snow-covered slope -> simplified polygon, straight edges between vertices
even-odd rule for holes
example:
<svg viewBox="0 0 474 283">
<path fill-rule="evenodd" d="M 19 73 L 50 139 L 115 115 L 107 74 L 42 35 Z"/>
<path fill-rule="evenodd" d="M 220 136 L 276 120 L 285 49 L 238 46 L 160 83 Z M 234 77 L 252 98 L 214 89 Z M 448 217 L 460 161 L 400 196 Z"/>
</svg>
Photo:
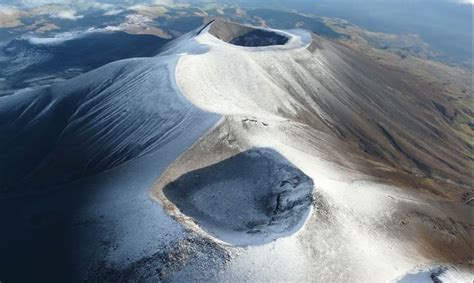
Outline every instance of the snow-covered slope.
<svg viewBox="0 0 474 283">
<path fill-rule="evenodd" d="M 307 32 L 298 30 L 286 32 L 289 40 L 286 44 L 261 47 L 242 47 L 225 42 L 210 34 L 209 27 L 194 39 L 196 45 L 208 47 L 209 52 L 181 57 L 177 69 L 177 83 L 190 101 L 207 111 L 229 115 L 253 116 L 259 119 L 284 119 L 303 124 L 309 127 L 323 131 L 340 141 L 356 143 L 362 150 L 387 162 L 392 166 L 434 178 L 444 179 L 449 178 L 461 185 L 467 186 L 470 182 L 469 171 L 468 145 L 457 136 L 442 114 L 437 111 L 436 105 L 449 105 L 446 99 L 426 86 L 394 72 L 383 68 L 370 60 L 342 46 Z M 218 25 L 228 25 L 219 21 Z"/>
<path fill-rule="evenodd" d="M 177 84 L 187 98 L 201 109 L 226 116 L 213 132 L 202 139 L 168 169 L 155 186 L 155 196 L 176 219 L 200 234 L 230 243 L 236 243 L 221 236 L 227 229 L 208 228 L 206 222 L 188 210 L 199 203 L 191 203 L 183 207 L 183 200 L 169 199 L 162 190 L 188 174 L 193 174 L 225 164 L 243 152 L 258 147 L 271 147 L 311 178 L 315 185 L 315 210 L 301 230 L 292 236 L 264 245 L 235 250 L 239 255 L 215 280 L 232 282 L 243 281 L 390 281 L 416 266 L 454 262 L 468 264 L 469 245 L 464 239 L 469 238 L 472 209 L 461 203 L 462 195 L 469 191 L 469 158 L 465 143 L 458 137 L 434 104 L 450 105 L 442 96 L 406 75 L 387 69 L 342 46 L 302 30 L 280 31 L 266 30 L 287 37 L 287 43 L 267 46 L 241 46 L 233 44 L 234 39 L 252 31 L 247 28 L 240 29 L 233 24 L 218 21 L 205 28 L 195 38 L 188 38 L 176 71 Z M 210 200 L 222 198 L 221 192 L 217 190 L 206 194 Z M 242 213 L 234 213 L 237 218 L 249 209 L 242 205 Z M 239 175 L 228 172 L 228 179 L 236 179 Z M 455 231 L 451 236 L 439 231 Z M 210 207 L 204 213 L 216 210 Z M 240 189 L 243 193 L 249 186 Z"/>
</svg>

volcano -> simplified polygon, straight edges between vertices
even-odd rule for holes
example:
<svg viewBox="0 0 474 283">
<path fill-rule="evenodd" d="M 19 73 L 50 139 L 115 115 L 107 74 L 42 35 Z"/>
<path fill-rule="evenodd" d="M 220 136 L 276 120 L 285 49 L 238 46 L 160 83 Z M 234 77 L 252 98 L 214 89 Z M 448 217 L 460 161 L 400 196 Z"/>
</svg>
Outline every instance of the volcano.
<svg viewBox="0 0 474 283">
<path fill-rule="evenodd" d="M 469 278 L 468 264 L 472 256 L 472 202 L 466 201 L 470 194 L 470 148 L 451 123 L 457 109 L 448 99 L 417 77 L 385 66 L 338 43 L 304 30 L 278 30 L 247 26 L 215 20 L 171 42 L 153 57 L 120 60 L 49 87 L 0 97 L 0 222 L 5 227 L 0 237 L 0 280 L 11 281 L 257 281 L 387 281 L 399 279 L 421 265 L 430 270 L 442 270 L 437 277 Z"/>
</svg>

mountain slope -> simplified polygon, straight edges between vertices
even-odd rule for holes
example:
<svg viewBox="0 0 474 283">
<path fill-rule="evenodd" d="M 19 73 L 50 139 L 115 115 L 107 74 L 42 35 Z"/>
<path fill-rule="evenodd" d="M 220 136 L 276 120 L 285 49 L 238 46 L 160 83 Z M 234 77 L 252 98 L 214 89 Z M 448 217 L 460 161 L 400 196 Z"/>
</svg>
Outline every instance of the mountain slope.
<svg viewBox="0 0 474 283">
<path fill-rule="evenodd" d="M 362 151 L 399 169 L 418 175 L 443 180 L 449 179 L 461 186 L 468 186 L 470 182 L 470 148 L 456 133 L 447 120 L 454 109 L 447 98 L 433 91 L 431 87 L 393 70 L 384 69 L 371 60 L 342 46 L 313 35 L 312 43 L 288 50 L 288 45 L 280 50 L 276 47 L 268 52 L 221 43 L 210 34 L 205 34 L 196 39 L 203 44 L 210 47 L 211 51 L 201 55 L 183 57 L 178 66 L 178 82 L 184 93 L 192 102 L 208 111 L 231 115 L 243 115 L 290 120 L 325 132 L 338 141 L 358 146 Z M 213 72 L 224 68 L 226 72 Z M 439 112 L 440 107 L 444 109 L 444 114 Z M 308 41 L 309 33 L 304 40 Z"/>
<path fill-rule="evenodd" d="M 221 235 L 226 232 L 209 227 L 181 204 L 183 200 L 169 199 L 165 190 L 186 176 L 222 166 L 251 148 L 268 147 L 274 149 L 314 181 L 314 211 L 300 230 L 292 236 L 267 245 L 256 246 L 240 254 L 221 275 L 215 277 L 220 281 L 242 281 L 247 273 L 255 281 L 313 281 L 315 277 L 321 280 L 389 281 L 403 275 L 400 270 L 409 270 L 416 265 L 430 265 L 442 262 L 467 264 L 471 247 L 469 239 L 472 232 L 471 207 L 464 204 L 465 196 L 471 194 L 469 169 L 471 162 L 469 148 L 447 120 L 453 107 L 447 99 L 423 82 L 398 71 L 385 68 L 362 55 L 333 42 L 300 30 L 284 31 L 265 30 L 289 38 L 285 44 L 254 46 L 265 41 L 261 38 L 245 47 L 232 44 L 234 39 L 252 31 L 247 28 L 239 29 L 235 25 L 217 21 L 186 42 L 188 52 L 179 61 L 177 67 L 177 84 L 189 100 L 202 109 L 224 115 L 225 119 L 208 135 L 204 137 L 168 168 L 154 187 L 154 196 L 174 218 L 202 235 L 231 244 L 236 242 Z M 462 278 L 466 278 L 466 266 L 456 266 Z M 206 194 L 210 200 L 222 197 L 217 191 Z M 238 174 L 228 173 L 228 183 L 236 180 Z M 437 105 L 444 105 L 446 113 L 440 113 Z"/>
</svg>

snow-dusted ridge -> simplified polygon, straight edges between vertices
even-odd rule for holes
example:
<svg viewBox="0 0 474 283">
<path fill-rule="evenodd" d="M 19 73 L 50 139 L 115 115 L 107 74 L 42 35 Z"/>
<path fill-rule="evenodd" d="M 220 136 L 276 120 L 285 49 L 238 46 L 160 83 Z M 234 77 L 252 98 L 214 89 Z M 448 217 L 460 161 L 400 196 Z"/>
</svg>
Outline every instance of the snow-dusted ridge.
<svg viewBox="0 0 474 283">
<path fill-rule="evenodd" d="M 173 140 L 176 134 L 188 126 L 200 112 L 183 97 L 175 87 L 174 74 L 176 58 L 163 56 L 150 59 L 131 59 L 115 62 L 71 80 L 59 83 L 49 88 L 4 97 L 0 98 L 0 114 L 4 122 L 0 131 L 5 138 L 0 142 L 0 146 L 6 153 L 1 157 L 0 167 L 5 174 L 0 181 L 1 187 L 8 192 L 17 193 L 21 190 L 46 190 L 49 185 L 56 185 L 113 168 L 121 164 L 152 152 Z M 29 143 L 36 142 L 34 147 Z M 25 165 L 24 160 L 30 161 Z"/>
</svg>

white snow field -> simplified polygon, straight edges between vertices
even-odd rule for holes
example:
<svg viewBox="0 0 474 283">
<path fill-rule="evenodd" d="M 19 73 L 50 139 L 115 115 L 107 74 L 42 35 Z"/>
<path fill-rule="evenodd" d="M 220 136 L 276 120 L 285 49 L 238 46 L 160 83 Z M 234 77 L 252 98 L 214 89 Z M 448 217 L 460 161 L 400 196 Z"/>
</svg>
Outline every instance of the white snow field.
<svg viewBox="0 0 474 283">
<path fill-rule="evenodd" d="M 457 186 L 462 188 L 467 166 L 457 149 L 459 142 L 443 120 L 432 111 L 431 99 L 443 98 L 410 88 L 401 75 L 386 69 L 338 44 L 302 30 L 280 31 L 245 27 L 216 20 L 172 42 L 156 57 L 118 61 L 48 88 L 0 97 L 0 137 L 0 191 L 0 223 L 7 228 L 0 235 L 0 280 L 10 281 L 181 282 L 388 282 L 402 280 L 414 270 L 434 270 L 429 277 L 445 282 L 472 281 L 473 273 L 469 268 L 472 207 L 453 201 Z M 447 191 L 431 190 L 416 178 L 431 180 Z M 452 176 L 451 183 L 443 182 L 444 176 Z M 433 132 L 442 128 L 445 136 Z"/>
</svg>

